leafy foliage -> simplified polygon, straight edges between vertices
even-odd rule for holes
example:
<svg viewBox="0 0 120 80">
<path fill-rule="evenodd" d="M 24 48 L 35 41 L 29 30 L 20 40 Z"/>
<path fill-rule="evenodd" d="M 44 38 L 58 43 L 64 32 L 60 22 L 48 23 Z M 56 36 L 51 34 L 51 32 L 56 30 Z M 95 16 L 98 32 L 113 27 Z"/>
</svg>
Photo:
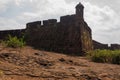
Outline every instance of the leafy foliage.
<svg viewBox="0 0 120 80">
<path fill-rule="evenodd" d="M 92 61 L 97 62 L 107 63 L 120 64 L 120 50 L 113 50 L 115 51 L 109 50 L 93 50 L 95 51 L 88 52 L 88 54 Z"/>
<path fill-rule="evenodd" d="M 20 38 L 15 37 L 17 36 L 12 37 L 11 35 L 8 35 L 8 38 L 5 42 L 8 47 L 16 48 L 19 47 L 23 47 L 25 44 L 24 37 Z"/>
</svg>

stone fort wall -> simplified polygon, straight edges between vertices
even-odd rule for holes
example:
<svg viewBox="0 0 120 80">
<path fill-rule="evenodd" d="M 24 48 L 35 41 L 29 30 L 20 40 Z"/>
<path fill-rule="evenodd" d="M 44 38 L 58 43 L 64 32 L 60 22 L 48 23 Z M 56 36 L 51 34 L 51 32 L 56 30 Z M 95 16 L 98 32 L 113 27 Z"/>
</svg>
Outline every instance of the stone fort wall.
<svg viewBox="0 0 120 80">
<path fill-rule="evenodd" d="M 9 35 L 13 36 L 17 36 L 18 38 L 23 36 L 25 34 L 25 30 L 27 29 L 19 29 L 15 30 L 6 30 L 0 31 L 0 40 L 5 40 L 8 36 Z"/>
<path fill-rule="evenodd" d="M 116 50 L 120 50 L 120 44 L 110 44 L 110 47 L 108 44 L 104 44 L 96 41 L 94 39 L 93 41 L 93 49 L 96 50 L 94 49 L 99 49 L 103 50 L 103 49 Z"/>
</svg>

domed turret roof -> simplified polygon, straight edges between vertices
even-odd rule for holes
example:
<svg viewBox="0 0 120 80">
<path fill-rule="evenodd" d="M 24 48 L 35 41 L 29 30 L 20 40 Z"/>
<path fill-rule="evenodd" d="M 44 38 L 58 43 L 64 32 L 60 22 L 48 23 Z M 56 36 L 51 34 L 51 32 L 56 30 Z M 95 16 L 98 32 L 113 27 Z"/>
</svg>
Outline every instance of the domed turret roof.
<svg viewBox="0 0 120 80">
<path fill-rule="evenodd" d="M 76 8 L 82 8 L 80 7 L 84 8 L 83 3 L 82 5 L 80 1 L 79 4 L 76 5 Z"/>
</svg>

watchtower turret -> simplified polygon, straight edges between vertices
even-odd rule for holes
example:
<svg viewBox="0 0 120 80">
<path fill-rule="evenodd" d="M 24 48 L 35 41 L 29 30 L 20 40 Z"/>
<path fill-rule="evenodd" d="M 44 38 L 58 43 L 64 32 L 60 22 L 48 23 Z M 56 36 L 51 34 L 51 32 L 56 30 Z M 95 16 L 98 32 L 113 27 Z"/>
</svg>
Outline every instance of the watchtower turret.
<svg viewBox="0 0 120 80">
<path fill-rule="evenodd" d="M 82 19 L 84 19 L 84 7 L 80 2 L 76 7 L 76 17 L 81 20 Z"/>
</svg>

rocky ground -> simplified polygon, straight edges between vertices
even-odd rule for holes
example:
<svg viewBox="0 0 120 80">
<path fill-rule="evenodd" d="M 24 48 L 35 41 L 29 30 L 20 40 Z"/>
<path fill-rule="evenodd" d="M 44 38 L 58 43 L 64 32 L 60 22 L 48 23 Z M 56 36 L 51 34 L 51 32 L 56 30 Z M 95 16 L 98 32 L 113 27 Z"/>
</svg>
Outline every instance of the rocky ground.
<svg viewBox="0 0 120 80">
<path fill-rule="evenodd" d="M 0 80 L 120 80 L 120 65 L 116 65 L 103 63 L 95 63 L 91 61 L 85 57 L 81 57 L 69 56 L 67 55 L 50 52 L 36 50 L 30 47 L 25 47 L 21 49 L 17 49 L 7 48 L 0 47 Z"/>
</svg>

